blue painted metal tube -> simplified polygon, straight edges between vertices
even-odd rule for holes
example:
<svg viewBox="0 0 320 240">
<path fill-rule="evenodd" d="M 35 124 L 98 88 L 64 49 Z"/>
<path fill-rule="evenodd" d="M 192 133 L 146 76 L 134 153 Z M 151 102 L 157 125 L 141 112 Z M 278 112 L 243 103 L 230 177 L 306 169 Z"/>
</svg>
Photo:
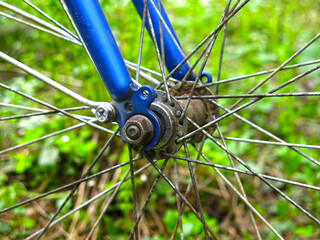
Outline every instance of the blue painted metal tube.
<svg viewBox="0 0 320 240">
<path fill-rule="evenodd" d="M 175 44 L 164 25 L 162 23 L 162 29 L 164 45 L 165 56 L 165 60 L 166 66 L 169 72 L 173 70 L 184 58 Z M 158 6 L 158 0 L 148 0 L 148 8 L 153 27 L 155 32 L 157 43 L 159 48 L 161 52 L 160 19 L 155 9 L 150 1 L 154 2 L 155 6 Z M 182 48 L 172 26 L 163 6 L 161 2 L 161 15 L 173 36 L 180 47 L 182 50 Z M 190 68 L 186 62 L 172 76 L 178 80 L 182 80 L 187 73 Z M 132 0 L 133 3 L 139 14 L 142 19 L 143 16 L 144 4 L 144 0 Z M 151 33 L 150 26 L 148 20 L 146 22 L 146 27 L 148 31 L 151 37 Z"/>
<path fill-rule="evenodd" d="M 64 0 L 76 25 L 94 63 L 103 81 L 107 88 L 109 93 L 114 100 L 120 101 L 127 98 L 131 91 L 130 84 L 131 78 L 125 64 L 109 26 L 98 0 Z"/>
</svg>

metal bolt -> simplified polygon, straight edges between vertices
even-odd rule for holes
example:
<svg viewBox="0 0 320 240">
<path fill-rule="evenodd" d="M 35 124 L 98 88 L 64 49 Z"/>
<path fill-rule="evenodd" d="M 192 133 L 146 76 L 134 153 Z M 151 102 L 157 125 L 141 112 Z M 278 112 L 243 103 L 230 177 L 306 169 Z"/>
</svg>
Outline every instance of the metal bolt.
<svg viewBox="0 0 320 240">
<path fill-rule="evenodd" d="M 144 98 L 148 98 L 149 94 L 149 91 L 147 90 L 143 90 L 142 93 L 142 95 Z"/>
<path fill-rule="evenodd" d="M 139 127 L 133 124 L 131 125 L 129 125 L 126 130 L 126 132 L 129 138 L 133 140 L 137 140 L 140 136 L 141 135 L 141 131 L 140 131 Z"/>
<path fill-rule="evenodd" d="M 182 113 L 183 112 L 179 109 L 177 109 L 175 113 L 177 117 L 180 117 Z"/>
<path fill-rule="evenodd" d="M 98 106 L 96 110 L 94 111 L 95 117 L 96 117 L 98 121 L 106 123 L 112 122 L 114 120 L 115 116 L 115 111 L 111 104 L 104 104 L 99 106 Z"/>
<path fill-rule="evenodd" d="M 99 121 L 104 122 L 107 118 L 107 114 L 104 113 L 106 112 L 102 109 L 97 109 L 96 113 L 96 117 Z"/>
</svg>

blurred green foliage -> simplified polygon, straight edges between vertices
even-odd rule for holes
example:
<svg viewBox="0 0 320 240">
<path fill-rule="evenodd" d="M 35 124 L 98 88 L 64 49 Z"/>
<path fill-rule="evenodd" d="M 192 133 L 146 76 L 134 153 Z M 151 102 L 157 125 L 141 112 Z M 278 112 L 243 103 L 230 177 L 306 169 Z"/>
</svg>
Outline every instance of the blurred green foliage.
<svg viewBox="0 0 320 240">
<path fill-rule="evenodd" d="M 281 64 L 317 34 L 320 22 L 319 11 L 319 0 L 301 1 L 278 0 L 271 1 L 253 0 L 228 23 L 221 79 L 229 78 L 275 68 Z M 88 127 L 82 127 L 4 155 L 0 162 L 0 209 L 8 207 L 22 200 L 56 188 L 79 178 L 110 135 L 98 131 Z M 106 102 L 111 100 L 88 57 L 81 47 L 30 28 L 0 16 L 0 50 L 43 73 L 89 99 Z M 320 104 L 317 97 L 292 98 L 267 98 L 241 112 L 242 116 L 289 142 L 319 145 L 319 126 Z M 277 174 L 283 178 L 296 180 L 319 187 L 320 174 L 316 167 L 288 148 L 228 141 L 228 148 L 259 172 L 272 175 Z M 197 180 L 204 189 L 200 192 L 207 222 L 222 239 L 229 239 L 231 233 L 234 238 L 252 239 L 247 231 L 240 233 L 242 217 L 245 224 L 249 214 L 239 217 L 236 212 L 247 211 L 239 200 L 223 193 L 222 182 L 214 176 L 212 168 L 198 166 Z M 255 207 L 287 239 L 315 239 L 320 236 L 319 229 L 286 201 L 272 193 L 270 189 L 258 181 L 252 181 L 252 177 L 242 177 L 245 191 Z M 226 0 L 189 0 L 167 1 L 164 4 L 184 50 L 188 53 L 218 25 Z M 113 1 L 101 0 L 102 6 L 124 58 L 133 62 L 137 61 L 141 22 L 130 1 Z M 38 219 L 47 220 L 52 214 L 39 216 L 41 208 L 48 212 L 54 212 L 67 196 L 68 191 L 50 195 L 40 202 L 15 209 L 3 217 L 0 222 L 0 238 L 22 239 L 44 224 Z M 44 116 L 1 122 L 0 149 L 24 143 L 76 124 L 75 120 L 56 115 Z M 161 179 L 150 200 L 149 207 L 142 225 L 147 229 L 145 234 L 153 237 L 144 239 L 167 239 L 172 232 L 178 216 L 174 191 Z M 5 84 L 61 108 L 79 106 L 76 102 L 5 62 L 0 61 L 0 80 Z M 104 217 L 97 239 L 107 234 L 113 239 L 126 239 L 132 228 L 131 184 L 127 182 L 122 187 L 116 199 Z M 110 187 L 125 175 L 128 167 L 124 167 L 119 172 L 92 180 L 80 198 L 80 193 L 66 205 L 62 213 L 67 213 L 77 201 L 81 202 Z M 85 236 L 104 203 L 102 199 L 95 204 L 96 214 L 89 208 L 81 210 L 77 216 L 63 221 L 61 226 L 70 230 L 75 237 Z M 232 117 L 222 120 L 220 126 L 225 136 L 252 139 L 270 140 L 270 138 L 238 120 Z M 320 218 L 320 193 L 278 183 L 276 185 Z M 128 161 L 128 149 L 120 140 L 116 140 L 93 169 L 93 174 L 115 164 Z M 204 235 L 201 223 L 186 209 L 186 214 L 182 217 L 185 239 L 202 239 Z M 261 76 L 233 83 L 220 85 L 219 90 L 221 94 L 244 94 L 265 77 Z M 315 72 L 302 80 L 278 92 L 320 91 L 319 72 Z M 256 93 L 264 93 L 312 67 L 304 67 L 278 73 L 272 80 L 259 89 Z M 56 0 L 32 1 L 65 26 L 71 27 Z M 142 65 L 159 71 L 154 46 L 146 33 L 142 56 Z M 202 151 L 216 164 L 230 165 L 225 153 L 208 139 Z M 1 89 L 1 102 L 39 108 L 43 107 L 16 94 Z M 216 79 L 222 38 L 220 33 L 205 69 Z M 138 196 L 145 197 L 157 173 L 153 168 L 146 171 L 147 182 L 140 176 L 136 181 Z M 320 55 L 319 41 L 289 63 L 294 64 L 318 59 Z M 187 164 L 179 161 L 180 184 L 184 190 L 189 180 Z M 1 116 L 22 115 L 26 110 L 1 107 Z M 44 18 L 19 0 L 7 1 L 39 17 Z M 275 238 L 261 223 L 262 234 L 265 240 Z M 306 154 L 318 160 L 320 151 L 305 149 Z M 222 105 L 230 106 L 235 100 L 219 100 Z M 168 175 L 172 175 L 173 163 L 168 162 Z M 228 223 L 230 230 L 224 228 L 227 216 L 232 216 Z M 193 158 L 197 157 L 196 151 L 189 147 Z M 193 63 L 200 54 L 200 51 L 189 61 Z M 224 172 L 226 176 L 232 179 L 232 173 Z M 136 168 L 141 167 L 143 163 L 137 162 Z M 90 115 L 89 110 L 80 113 Z M 76 224 L 77 230 L 70 228 Z M 179 152 L 184 157 L 184 150 Z M 234 208 L 236 202 L 239 208 Z M 158 226 L 155 221 L 161 221 Z"/>
</svg>

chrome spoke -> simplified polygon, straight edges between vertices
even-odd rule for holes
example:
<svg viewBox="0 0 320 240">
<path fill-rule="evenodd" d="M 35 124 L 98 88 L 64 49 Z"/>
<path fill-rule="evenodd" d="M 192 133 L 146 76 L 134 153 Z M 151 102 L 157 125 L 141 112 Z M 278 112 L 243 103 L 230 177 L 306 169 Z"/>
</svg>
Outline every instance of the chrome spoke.
<svg viewBox="0 0 320 240">
<path fill-rule="evenodd" d="M 57 21 L 51 17 L 43 11 L 33 4 L 31 3 L 27 0 L 22 0 L 31 7 L 42 15 L 57 26 L 68 34 L 75 39 L 79 40 L 77 36 L 72 32 Z"/>
<path fill-rule="evenodd" d="M 52 222 L 52 224 L 48 227 L 50 228 L 59 223 L 63 220 L 68 217 L 74 213 L 87 206 L 96 200 L 100 198 L 106 194 L 110 192 L 114 189 L 120 184 L 118 183 L 100 193 L 90 199 L 77 207 L 75 209 L 71 210 L 66 214 Z M 26 240 L 30 240 L 39 235 L 44 229 L 45 228 L 42 228 L 32 234 L 26 238 L 24 239 Z"/>
<path fill-rule="evenodd" d="M 282 142 L 275 142 L 262 140 L 248 139 L 239 138 L 229 137 L 224 137 L 225 140 L 235 141 L 242 142 L 258 144 L 271 145 L 281 146 L 294 147 L 303 148 L 316 149 L 320 150 L 320 146 L 318 145 L 314 145 L 298 144 Z M 213 136 L 216 138 L 221 138 L 218 136 Z"/>
<path fill-rule="evenodd" d="M 15 21 L 19 23 L 24 24 L 28 26 L 36 29 L 41 31 L 63 39 L 79 45 L 80 43 L 72 38 L 67 37 L 64 35 L 62 35 L 53 31 L 47 29 L 36 25 L 23 20 L 10 15 L 0 11 L 0 16 L 2 16 Z"/>
<path fill-rule="evenodd" d="M 16 90 L 1 83 L 0 82 L 0 87 L 2 87 L 8 90 L 18 94 L 31 100 L 47 107 L 54 110 L 59 112 L 63 114 L 64 115 L 68 116 L 77 120 L 93 127 L 101 130 L 106 132 L 110 132 L 110 130 L 104 128 L 98 125 L 86 120 L 80 118 L 71 114 L 56 107 L 44 102 L 40 100 L 30 96 L 26 94 Z"/>
<path fill-rule="evenodd" d="M 160 8 L 161 8 L 160 5 L 161 1 L 158 1 L 158 5 L 157 7 L 153 1 L 154 0 L 150 0 L 150 4 L 151 3 L 159 18 L 160 24 L 159 23 L 160 29 L 160 35 L 162 35 L 161 39 L 162 38 L 163 40 L 162 25 L 163 25 L 167 31 L 170 37 L 173 41 L 178 50 L 183 57 L 185 57 L 185 53 L 184 53 L 176 39 L 173 35 L 170 29 L 165 21 L 162 16 L 160 12 L 161 11 Z"/>
<path fill-rule="evenodd" d="M 198 84 L 200 80 L 204 69 L 206 65 L 210 55 L 213 47 L 216 41 L 216 39 L 219 33 L 222 28 L 221 27 L 213 37 L 210 43 L 202 64 L 198 73 L 195 81 L 193 85 L 186 103 L 183 109 L 183 111 L 180 118 L 182 120 L 185 116 L 188 108 L 191 101 L 191 98 L 194 94 L 196 87 Z M 228 0 L 227 4 L 220 20 L 220 23 L 223 22 L 228 11 L 231 3 L 231 0 Z"/>
<path fill-rule="evenodd" d="M 214 125 L 216 123 L 229 116 L 234 114 L 239 111 L 261 100 L 264 97 L 260 97 L 252 100 L 247 103 L 240 106 L 227 113 L 204 125 L 189 133 L 177 140 L 179 142 L 180 142 L 187 139 L 197 133 L 209 127 Z M 294 82 L 317 70 L 320 68 L 320 65 L 317 66 L 295 77 L 290 80 L 271 90 L 266 93 L 273 93 Z M 213 103 L 215 102 L 213 101 L 212 101 Z"/>
<path fill-rule="evenodd" d="M 320 96 L 320 92 L 300 92 L 296 93 L 276 93 L 256 94 L 244 94 L 224 95 L 208 95 L 196 96 L 192 96 L 191 99 L 219 99 L 238 98 L 259 98 L 278 97 L 307 97 Z M 187 99 L 190 97 L 182 96 L 177 96 L 174 98 L 179 99 Z"/>
<path fill-rule="evenodd" d="M 139 76 L 143 78 L 151 83 L 155 85 L 157 85 L 161 82 L 156 79 L 141 71 L 141 68 L 139 71 Z M 133 67 L 132 65 L 126 64 L 127 69 L 135 74 L 137 74 L 138 73 L 137 68 Z M 133 80 L 137 83 L 138 83 L 137 80 Z"/>
<path fill-rule="evenodd" d="M 319 225 L 320 225 L 320 221 L 310 213 L 292 199 L 284 193 L 278 188 L 276 187 L 272 184 L 260 174 L 258 173 L 247 164 L 241 159 L 233 153 L 227 148 L 225 147 L 213 137 L 205 131 L 203 129 L 202 132 L 203 133 L 213 142 L 219 147 L 231 156 L 252 173 L 258 177 L 258 178 L 272 189 L 298 209 L 312 220 Z M 189 119 L 188 119 L 194 126 L 199 128 L 199 127 L 196 123 Z"/>
<path fill-rule="evenodd" d="M 41 113 L 47 111 L 46 109 L 42 109 L 38 108 L 30 107 L 19 105 L 12 104 L 6 103 L 0 103 L 0 106 L 14 108 L 26 110 L 32 111 L 41 112 Z"/>
<path fill-rule="evenodd" d="M 146 24 L 146 18 L 148 10 L 148 0 L 144 0 L 144 7 L 142 20 L 142 24 L 140 33 L 140 37 L 139 48 L 138 57 L 136 73 L 136 82 L 139 82 L 140 69 L 141 65 L 141 60 L 143 44 L 144 36 L 144 31 Z"/>
<path fill-rule="evenodd" d="M 307 44 L 300 49 L 287 60 L 276 69 L 262 81 L 249 91 L 248 94 L 250 94 L 257 90 L 258 89 L 264 84 L 268 81 L 274 76 L 284 67 L 291 61 L 305 50 L 313 43 L 318 39 L 320 38 L 320 33 L 318 33 L 314 38 L 310 40 Z M 244 99 L 239 99 L 230 109 L 236 108 L 243 100 Z"/>
<path fill-rule="evenodd" d="M 145 212 L 147 206 L 155 189 L 157 184 L 160 179 L 160 174 L 158 174 L 154 181 L 150 190 L 144 203 L 139 215 L 135 221 L 135 223 L 131 232 L 128 238 L 128 239 L 132 239 L 133 237 L 134 232 L 135 232 L 142 217 Z M 161 167 L 161 171 L 163 171 L 168 161 L 168 158 L 166 158 L 163 163 Z"/>
<path fill-rule="evenodd" d="M 35 111 L 38 113 L 31 113 L 13 116 L 0 118 L 0 121 L 4 121 L 29 117 L 46 115 L 51 114 L 59 115 L 64 116 L 62 113 L 55 110 L 47 110 L 38 108 L 28 107 L 17 105 L 12 104 L 0 103 L 0 106 L 4 106 L 9 107 L 21 109 L 33 111 Z M 80 106 L 82 107 L 77 107 L 62 109 L 61 110 L 68 112 L 81 110 L 90 109 L 90 107 L 84 106 Z M 88 116 L 76 114 L 72 114 L 72 116 L 74 116 L 80 118 L 84 120 L 95 120 L 96 118 Z"/>
<path fill-rule="evenodd" d="M 283 140 L 266 130 L 250 121 L 246 119 L 235 113 L 232 114 L 232 115 L 244 122 L 248 124 L 259 131 L 278 141 L 279 142 L 284 144 L 287 145 L 287 143 Z M 313 163 L 319 166 L 320 166 L 320 162 L 309 156 L 296 148 L 296 147 L 288 145 L 288 147 L 302 156 L 309 160 Z M 229 113 L 233 112 L 232 111 L 218 103 L 214 101 L 211 101 L 211 103 L 215 104 L 215 105 Z"/>
<path fill-rule="evenodd" d="M 186 205 L 187 205 L 194 215 L 199 219 L 202 224 L 206 224 L 202 221 L 201 217 L 196 211 L 193 207 L 188 201 L 182 194 L 182 193 L 175 188 L 174 184 L 170 181 L 156 164 L 146 155 L 146 157 L 148 160 L 159 173 L 162 177 L 169 185 Z M 210 227 L 206 225 L 207 229 L 210 233 L 215 239 L 218 239 L 214 232 L 210 229 Z"/>
<path fill-rule="evenodd" d="M 178 219 L 175 227 L 173 232 L 171 236 L 171 240 L 172 240 L 175 238 L 176 232 L 179 225 L 180 231 L 180 239 L 183 240 L 184 238 L 183 229 L 182 216 L 183 210 L 181 207 L 181 202 L 179 196 L 176 194 L 175 193 L 176 197 L 178 214 Z M 180 191 L 179 186 L 179 180 L 177 164 L 176 158 L 172 158 L 174 159 L 174 172 L 175 184 L 178 191 Z"/>
<path fill-rule="evenodd" d="M 284 239 L 262 215 L 257 211 L 243 195 L 236 189 L 233 185 L 217 168 L 213 167 L 213 169 L 221 178 L 226 184 L 242 201 L 264 224 L 276 235 L 279 239 L 284 240 Z M 210 162 L 210 161 L 202 152 L 201 155 L 205 160 L 206 162 Z M 196 150 L 198 150 L 197 147 Z"/>
<path fill-rule="evenodd" d="M 45 234 L 50 225 L 61 211 L 66 204 L 71 198 L 80 185 L 81 184 L 76 184 L 78 185 L 75 185 L 67 197 L 63 202 L 50 220 L 46 225 L 38 236 L 37 239 L 38 240 Z M 88 169 L 86 171 L 81 178 L 83 178 L 87 177 L 91 170 L 95 165 L 96 163 L 101 157 L 105 151 L 109 146 L 111 142 L 117 134 L 119 130 L 119 127 L 114 133 L 108 140 L 107 142 L 90 165 Z"/>
<path fill-rule="evenodd" d="M 3 8 L 11 11 L 16 14 L 21 16 L 31 21 L 36 23 L 45 28 L 49 29 L 54 32 L 55 32 L 60 35 L 64 36 L 69 39 L 73 39 L 73 42 L 78 42 L 79 45 L 79 41 L 71 36 L 63 30 L 41 19 L 36 17 L 35 16 L 24 11 L 20 9 L 2 1 L 0 1 L 0 7 L 4 7 Z"/>
<path fill-rule="evenodd" d="M 34 110 L 37 108 L 29 108 L 25 110 L 27 110 L 38 111 L 35 113 L 30 113 L 19 115 L 12 116 L 8 117 L 0 117 L 0 121 L 4 121 L 17 119 L 26 118 L 30 117 L 47 115 L 52 114 L 59 114 L 59 112 L 55 110 L 44 110 L 40 109 L 38 110 Z M 80 107 L 66 108 L 61 110 L 68 112 L 74 111 L 85 110 L 89 109 L 90 108 L 86 106 L 82 106 Z M 79 115 L 75 115 L 83 118 L 89 118 L 89 120 L 93 120 L 93 118 L 85 116 Z M 22 109 L 25 109 L 23 106 Z M 0 102 L 0 106 L 2 105 Z M 40 110 L 42 111 L 39 111 Z"/>
<path fill-rule="evenodd" d="M 0 209 L 0 214 L 9 211 L 13 209 L 21 206 L 26 205 L 32 202 L 40 199 L 57 192 L 67 189 L 83 182 L 87 182 L 89 180 L 97 177 L 125 166 L 130 164 L 130 162 L 128 161 L 123 163 L 115 165 L 107 169 L 101 171 L 97 173 L 84 178 L 82 178 L 78 180 L 63 186 L 59 187 L 55 189 L 39 195 L 33 198 L 22 201 L 16 204 L 1 210 Z M 141 159 L 141 157 L 139 156 L 132 160 L 135 162 Z"/>
<path fill-rule="evenodd" d="M 177 159 L 177 160 L 181 160 L 198 164 L 200 165 L 213 167 L 215 168 L 238 173 L 255 177 L 257 176 L 248 171 L 243 170 L 230 167 L 222 165 L 211 163 L 189 158 L 182 157 L 174 154 L 170 154 L 166 153 L 165 156 Z M 320 187 L 315 186 L 302 183 L 290 180 L 285 179 L 263 174 L 259 174 L 262 176 L 267 179 L 281 183 L 283 183 L 301 187 L 304 188 L 313 190 L 320 191 Z M 194 144 L 193 146 L 198 149 Z"/>
<path fill-rule="evenodd" d="M 135 186 L 134 173 L 134 165 L 132 159 L 133 159 L 132 154 L 132 148 L 128 143 L 129 153 L 130 170 L 131 186 L 132 193 L 133 209 L 133 217 L 135 222 L 137 222 L 138 217 L 137 210 L 137 198 Z M 135 239 L 138 240 L 139 240 L 139 230 L 138 225 L 134 225 L 136 226 L 133 229 L 133 230 L 135 234 Z"/>
<path fill-rule="evenodd" d="M 101 212 L 101 213 L 91 229 L 89 233 L 86 238 L 86 240 L 92 239 L 91 238 L 95 230 L 101 221 L 103 217 L 108 209 L 113 200 L 114 200 L 120 189 L 120 188 L 126 180 L 127 176 L 129 175 L 130 169 L 128 169 L 121 181 L 117 185 L 113 193 L 108 201 L 108 202 Z M 130 163 L 132 162 L 131 160 Z"/>
<path fill-rule="evenodd" d="M 167 75 L 167 79 L 171 77 L 180 67 L 190 59 L 190 57 L 194 55 L 208 40 L 218 32 L 219 32 L 224 25 L 237 13 L 251 0 L 245 0 L 240 6 L 233 11 L 220 23 L 218 25 L 208 36 L 201 41 L 201 43 L 196 46 L 180 63 Z"/>
<path fill-rule="evenodd" d="M 190 68 L 184 77 L 181 81 L 175 80 L 176 83 L 182 82 L 187 80 L 188 76 L 191 74 L 202 58 L 205 54 L 206 53 L 207 53 L 209 49 L 214 43 L 217 37 L 218 33 L 216 33 L 209 42 L 204 48 L 203 50 L 197 58 L 193 65 Z M 162 87 L 163 82 L 162 82 L 155 88 L 159 89 L 158 88 Z M 171 78 L 172 77 L 168 78 L 171 79 Z"/>
<path fill-rule="evenodd" d="M 147 72 L 160 78 L 162 77 L 161 73 L 158 72 L 145 67 L 141 65 L 140 64 L 140 69 Z M 129 66 L 132 68 L 130 69 L 135 69 L 136 71 L 137 67 L 137 64 L 134 63 L 127 60 L 124 60 L 126 64 L 127 68 Z M 180 81 L 171 77 L 171 78 L 167 79 L 169 80 L 177 83 L 180 82 Z M 155 83 L 153 84 L 161 84 L 159 83 L 161 82 L 156 79 L 152 78 Z M 146 80 L 148 80 L 147 78 Z M 159 82 L 156 82 L 157 81 Z"/>
<path fill-rule="evenodd" d="M 189 162 L 188 161 L 188 166 L 191 180 L 193 187 L 196 198 L 196 203 L 197 201 L 198 208 L 200 212 L 200 215 L 202 219 L 203 225 L 203 227 L 205 234 L 207 240 L 209 239 L 208 231 L 207 230 L 207 225 L 204 216 L 199 194 L 198 189 L 195 178 L 191 163 Z M 187 159 L 188 158 L 190 158 L 189 151 L 186 142 L 184 142 L 184 146 Z"/>
<path fill-rule="evenodd" d="M 255 73 L 241 76 L 220 80 L 219 82 L 215 82 L 204 84 L 201 87 L 205 86 L 206 87 L 214 85 L 222 84 L 226 83 L 230 83 L 236 81 L 242 80 L 258 76 L 263 75 L 274 72 L 277 69 L 270 69 L 272 70 L 268 70 Z M 293 69 L 306 66 L 315 64 L 320 63 L 320 59 L 318 60 L 316 60 L 298 64 L 291 65 L 284 67 L 280 70 L 278 71 L 285 71 L 283 70 Z"/>
<path fill-rule="evenodd" d="M 240 190 L 240 192 L 243 196 L 244 198 L 248 200 L 247 196 L 243 187 L 242 181 L 241 180 L 237 172 L 234 172 L 235 178 Z M 261 240 L 261 236 L 256 223 L 255 219 L 251 210 L 249 209 L 248 208 L 249 212 L 250 218 L 253 225 L 256 233 L 259 240 Z M 221 140 L 224 147 L 227 148 L 227 145 L 225 141 L 225 138 L 222 133 L 220 127 L 218 123 L 216 124 L 216 128 L 219 134 Z M 232 167 L 235 168 L 235 165 L 233 160 L 231 156 L 227 153 L 227 156 L 230 162 Z M 218 85 L 217 86 L 218 88 Z"/>
<path fill-rule="evenodd" d="M 30 145 L 44 140 L 54 136 L 56 136 L 63 133 L 79 128 L 85 125 L 85 123 L 80 123 L 73 126 L 60 130 L 50 134 L 45 135 L 41 137 L 31 141 L 8 148 L 0 151 L 0 155 L 16 150 Z M 90 121 L 93 122 L 95 121 Z"/>
<path fill-rule="evenodd" d="M 221 77 L 222 65 L 223 61 L 223 57 L 225 46 L 227 30 L 227 24 L 225 24 L 223 29 L 223 33 L 221 46 L 220 51 L 219 63 L 217 77 L 217 83 L 215 93 L 217 96 L 219 92 L 219 84 Z M 229 5 L 227 10 L 228 11 L 229 9 Z M 230 2 L 231 4 L 231 1 Z"/>
<path fill-rule="evenodd" d="M 151 35 L 152 40 L 156 50 L 157 56 L 158 61 L 162 76 L 162 80 L 163 80 L 164 87 L 168 101 L 171 102 L 171 97 L 169 92 L 167 80 L 165 67 L 164 66 L 162 63 L 160 49 L 159 51 L 159 46 L 158 46 L 156 38 L 155 33 L 151 19 L 150 13 L 148 12 L 147 11 L 148 17 L 148 22 L 150 27 Z"/>
<path fill-rule="evenodd" d="M 55 225 L 60 222 L 64 219 L 76 212 L 92 203 L 94 201 L 106 194 L 115 189 L 120 183 L 119 181 L 118 183 L 98 194 L 94 197 L 90 199 L 76 208 L 70 211 L 69 212 L 58 219 L 52 222 L 52 223 L 49 227 L 49 228 Z M 43 228 L 35 232 L 27 238 L 24 240 L 29 240 L 40 234 L 43 229 Z M 147 168 L 151 166 L 151 164 L 149 163 L 135 172 L 136 175 L 143 171 Z M 127 177 L 126 176 L 125 181 L 127 181 L 131 178 Z"/>
<path fill-rule="evenodd" d="M 179 210 L 179 216 L 178 221 L 177 221 L 173 232 L 171 238 L 172 240 L 175 238 L 176 232 L 178 228 L 178 224 L 182 229 L 182 219 L 181 217 L 185 207 L 186 206 L 184 202 L 179 201 L 178 212 Z M 203 138 L 203 139 L 200 146 L 200 150 L 198 151 L 197 160 L 197 162 L 200 158 L 202 150 L 204 146 L 205 140 L 205 138 Z M 185 196 L 187 197 L 190 193 L 191 189 L 191 179 L 188 184 L 187 188 L 185 192 Z M 194 174 L 196 172 L 198 165 L 198 164 L 196 161 L 193 170 Z M 176 165 L 176 158 L 174 158 L 175 162 Z M 180 189 L 178 188 L 177 188 L 178 190 Z M 178 199 L 180 200 L 179 197 Z M 182 234 L 181 231 L 180 233 Z M 178 195 L 177 196 L 178 198 Z"/>
<path fill-rule="evenodd" d="M 85 106 L 95 107 L 99 106 L 99 103 L 87 99 L 81 96 L 67 88 L 58 83 L 44 75 L 31 68 L 24 64 L 18 61 L 4 53 L 0 51 L 0 58 L 10 63 L 20 69 L 51 86 L 61 92 L 72 98 L 82 104 L 87 105 Z"/>
<path fill-rule="evenodd" d="M 160 41 L 161 57 L 162 65 L 166 67 L 165 56 L 164 40 L 163 35 L 163 28 L 162 24 L 164 25 L 169 33 L 170 36 L 182 56 L 185 56 L 184 52 L 181 49 L 179 45 L 179 44 L 176 43 L 176 40 L 173 36 L 165 21 L 164 22 L 160 13 L 161 11 L 161 1 L 158 1 L 158 5 L 159 6 L 155 7 L 153 0 L 151 0 L 151 3 L 153 6 L 158 15 L 159 19 L 159 25 Z"/>
<path fill-rule="evenodd" d="M 180 118 L 181 120 L 185 118 L 189 105 L 191 101 L 192 96 L 194 95 L 194 91 L 196 90 L 196 86 L 197 86 L 201 78 L 201 75 L 208 59 L 210 55 L 212 49 L 215 43 L 218 36 L 218 33 L 214 35 L 206 47 L 202 52 L 195 63 L 190 69 L 187 74 L 184 78 L 183 80 L 185 81 L 189 74 L 196 66 L 200 60 L 204 55 L 205 53 L 205 57 L 202 64 L 198 74 L 197 73 L 196 79 L 193 85 L 189 95 L 187 98 L 187 101 L 184 107 Z"/>
</svg>

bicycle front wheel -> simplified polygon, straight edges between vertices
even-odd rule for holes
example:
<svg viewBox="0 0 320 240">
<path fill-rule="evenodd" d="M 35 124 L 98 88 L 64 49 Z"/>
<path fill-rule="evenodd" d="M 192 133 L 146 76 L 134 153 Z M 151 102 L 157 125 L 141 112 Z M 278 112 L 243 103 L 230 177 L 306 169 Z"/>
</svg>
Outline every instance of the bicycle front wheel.
<svg viewBox="0 0 320 240">
<path fill-rule="evenodd" d="M 102 5 L 133 78 L 141 84 L 148 84 L 174 99 L 183 110 L 176 116 L 189 123 L 187 134 L 175 136 L 179 150 L 174 151 L 167 145 L 160 156 L 137 153 L 120 139 L 117 124 L 100 124 L 90 111 L 90 107 L 80 104 L 43 82 L 48 77 L 92 102 L 112 101 L 82 46 L 81 42 L 58 1 L 36 2 L 36 6 L 28 1 L 18 2 L 0 1 L 1 43 L 1 86 L 0 215 L 0 236 L 6 239 L 30 239 L 34 238 L 61 239 L 157 239 L 316 239 L 320 237 L 319 186 L 319 105 L 320 85 L 317 80 L 319 76 L 320 51 L 317 28 L 320 24 L 315 0 L 304 2 L 272 1 L 262 4 L 258 1 L 219 1 L 163 2 L 185 52 L 185 58 L 195 74 L 195 82 L 184 80 L 180 82 L 172 78 L 173 72 L 166 72 L 162 46 L 153 46 L 154 39 L 141 34 L 141 22 L 131 3 L 108 3 L 102 0 Z M 202 71 L 210 72 L 213 82 L 206 82 Z M 205 121 L 194 121 L 205 111 Z"/>
</svg>

